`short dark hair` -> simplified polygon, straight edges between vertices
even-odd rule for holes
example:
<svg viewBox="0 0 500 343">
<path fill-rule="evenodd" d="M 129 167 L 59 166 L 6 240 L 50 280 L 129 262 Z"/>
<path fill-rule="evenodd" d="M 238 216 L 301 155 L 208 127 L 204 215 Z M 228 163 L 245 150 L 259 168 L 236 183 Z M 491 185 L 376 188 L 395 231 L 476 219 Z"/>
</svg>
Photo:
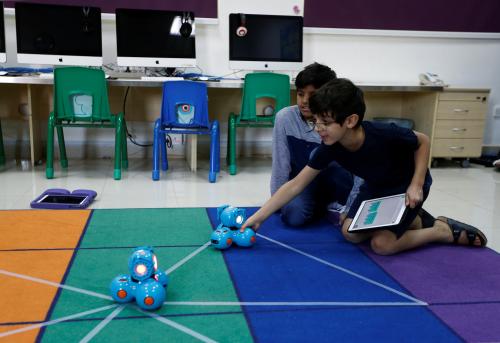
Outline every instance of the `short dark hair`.
<svg viewBox="0 0 500 343">
<path fill-rule="evenodd" d="M 295 85 L 297 89 L 302 89 L 310 85 L 317 89 L 319 88 L 329 81 L 336 78 L 336 73 L 332 69 L 325 65 L 315 62 L 305 67 L 302 71 L 300 71 L 295 80 Z"/>
<path fill-rule="evenodd" d="M 335 122 L 341 125 L 343 124 L 346 118 L 352 114 L 356 114 L 360 117 L 356 127 L 360 125 L 364 117 L 366 107 L 362 90 L 347 79 L 339 78 L 330 81 L 317 90 L 311 97 L 309 101 L 309 106 L 312 113 L 321 116 L 331 116 Z"/>
</svg>

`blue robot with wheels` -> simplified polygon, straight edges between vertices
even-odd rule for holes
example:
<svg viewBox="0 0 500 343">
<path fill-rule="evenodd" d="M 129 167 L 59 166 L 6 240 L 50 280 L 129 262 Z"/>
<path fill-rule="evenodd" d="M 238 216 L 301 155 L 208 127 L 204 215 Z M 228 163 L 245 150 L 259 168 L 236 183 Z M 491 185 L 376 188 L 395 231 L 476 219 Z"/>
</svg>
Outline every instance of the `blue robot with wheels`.
<svg viewBox="0 0 500 343">
<path fill-rule="evenodd" d="M 154 310 L 160 308 L 166 297 L 166 290 L 169 282 L 167 274 L 158 269 L 158 263 L 152 247 L 138 247 L 133 252 L 129 258 L 128 262 L 129 274 L 123 274 L 119 275 L 113 279 L 110 285 L 110 290 L 112 298 L 119 303 L 127 303 L 135 300 L 138 306 L 145 310 Z"/>
<path fill-rule="evenodd" d="M 222 250 L 229 248 L 234 243 L 239 246 L 246 247 L 253 246 L 256 240 L 256 233 L 250 228 L 246 228 L 244 232 L 240 232 L 240 228 L 246 220 L 246 210 L 226 205 L 224 205 L 217 208 L 217 217 L 220 222 L 216 229 L 212 232 L 210 240 L 212 245 L 216 248 Z"/>
</svg>

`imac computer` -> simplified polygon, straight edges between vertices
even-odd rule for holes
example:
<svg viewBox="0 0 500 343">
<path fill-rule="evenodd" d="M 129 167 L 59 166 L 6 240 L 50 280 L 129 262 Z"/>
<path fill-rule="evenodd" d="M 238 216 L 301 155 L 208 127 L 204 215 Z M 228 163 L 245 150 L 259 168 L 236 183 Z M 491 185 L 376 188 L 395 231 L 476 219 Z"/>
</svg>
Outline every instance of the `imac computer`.
<svg viewBox="0 0 500 343">
<path fill-rule="evenodd" d="M 195 41 L 195 18 L 193 12 L 129 9 L 116 9 L 117 63 L 120 66 L 165 67 L 196 67 Z"/>
<path fill-rule="evenodd" d="M 3 2 L 0 2 L 0 63 L 2 63 L 6 62 L 6 48 L 5 40 L 4 19 L 4 15 Z"/>
<path fill-rule="evenodd" d="M 302 68 L 303 54 L 303 17 L 299 16 L 264 15 L 236 13 L 229 14 L 229 56 L 230 68 L 234 70 L 297 70 Z"/>
<path fill-rule="evenodd" d="M 15 2 L 15 9 L 17 48 L 17 59 L 19 63 L 59 65 L 69 65 L 102 66 L 102 58 L 101 9 L 96 7 L 70 6 Z"/>
</svg>

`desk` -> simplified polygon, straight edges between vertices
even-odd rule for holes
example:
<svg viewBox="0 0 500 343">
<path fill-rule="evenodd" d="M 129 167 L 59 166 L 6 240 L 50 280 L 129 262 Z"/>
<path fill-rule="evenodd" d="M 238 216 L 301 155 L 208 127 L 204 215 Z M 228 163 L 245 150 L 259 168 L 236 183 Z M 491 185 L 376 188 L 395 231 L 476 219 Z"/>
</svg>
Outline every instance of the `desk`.
<svg viewBox="0 0 500 343">
<path fill-rule="evenodd" d="M 461 89 L 412 85 L 378 84 L 358 84 L 365 93 L 367 108 L 366 119 L 380 116 L 412 119 L 415 123 L 415 129 L 428 135 L 431 141 L 431 157 L 456 157 L 463 158 L 480 156 L 489 89 Z M 52 89 L 53 79 L 34 76 L 20 77 L 1 76 L 0 81 L 0 117 L 16 112 L 20 103 L 27 103 L 27 107 L 29 125 L 30 157 L 32 165 L 44 158 L 42 139 L 45 135 L 47 118 L 52 106 Z M 126 109 L 126 119 L 154 122 L 160 113 L 162 81 L 131 79 L 108 79 L 110 104 L 112 112 L 121 112 L 126 87 L 130 87 Z M 220 123 L 225 123 L 230 112 L 238 112 L 240 108 L 242 80 L 224 80 L 219 82 L 207 82 L 209 98 L 209 112 L 212 119 L 219 119 Z M 196 170 L 197 140 L 196 135 L 188 135 L 186 154 L 191 170 Z M 296 96 L 292 96 L 293 103 Z"/>
</svg>

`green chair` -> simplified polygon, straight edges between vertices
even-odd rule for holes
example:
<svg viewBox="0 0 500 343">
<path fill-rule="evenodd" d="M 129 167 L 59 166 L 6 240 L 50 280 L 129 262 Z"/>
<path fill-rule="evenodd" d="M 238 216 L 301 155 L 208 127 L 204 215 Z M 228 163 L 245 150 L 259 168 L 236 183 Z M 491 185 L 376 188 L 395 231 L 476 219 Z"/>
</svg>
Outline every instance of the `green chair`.
<svg viewBox="0 0 500 343">
<path fill-rule="evenodd" d="M 2 129 L 1 124 L 1 120 L 0 123 L 0 165 L 5 165 L 5 160 L 6 162 L 5 155 L 3 140 Z"/>
<path fill-rule="evenodd" d="M 126 138 L 126 125 L 123 113 L 111 114 L 109 104 L 105 75 L 102 70 L 79 67 L 55 68 L 54 75 L 54 108 L 49 117 L 48 123 L 46 177 L 49 179 L 53 178 L 54 127 L 57 131 L 59 146 L 61 168 L 67 168 L 68 164 L 64 140 L 63 127 L 115 128 L 115 148 L 114 179 L 118 181 L 121 177 L 121 168 L 127 169 L 128 165 Z"/>
<path fill-rule="evenodd" d="M 240 114 L 231 113 L 229 117 L 228 126 L 227 161 L 229 172 L 232 176 L 237 173 L 236 157 L 236 127 L 252 127 L 256 128 L 265 127 L 273 127 L 276 113 L 283 108 L 290 105 L 290 80 L 288 75 L 264 72 L 265 73 L 250 73 L 245 76 L 242 101 Z M 259 98 L 272 98 L 275 102 L 275 107 L 272 115 L 257 115 L 256 110 L 256 103 Z"/>
</svg>

